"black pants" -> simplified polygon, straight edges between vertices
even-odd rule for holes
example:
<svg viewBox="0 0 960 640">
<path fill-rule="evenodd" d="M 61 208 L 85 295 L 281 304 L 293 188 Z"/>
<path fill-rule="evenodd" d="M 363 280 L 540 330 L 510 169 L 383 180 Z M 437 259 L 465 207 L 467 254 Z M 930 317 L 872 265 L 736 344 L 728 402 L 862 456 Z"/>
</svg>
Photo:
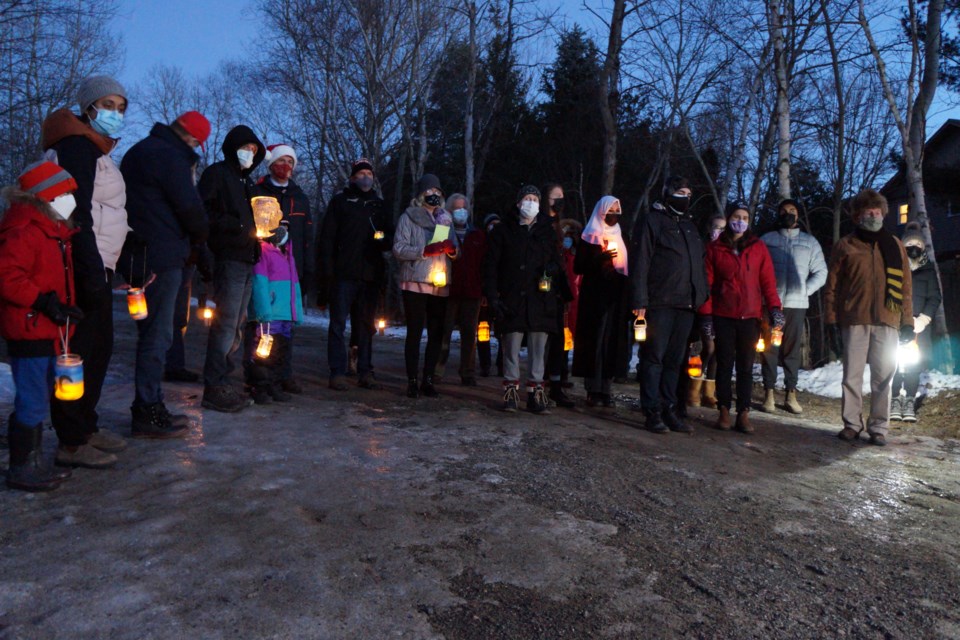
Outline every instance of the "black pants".
<svg viewBox="0 0 960 640">
<path fill-rule="evenodd" d="M 917 335 L 917 340 L 920 352 L 920 363 L 905 367 L 899 365 L 893 380 L 892 387 L 892 395 L 897 397 L 902 387 L 908 399 L 912 399 L 916 397 L 919 387 L 920 373 L 928 368 L 929 358 L 932 353 L 931 325 L 925 331 Z"/>
<path fill-rule="evenodd" d="M 424 358 L 424 377 L 433 376 L 440 355 L 446 310 L 447 298 L 408 291 L 402 291 L 407 332 L 404 351 L 406 371 L 408 379 L 416 379 L 419 371 L 419 363 L 420 341 L 425 327 L 427 331 L 427 343 Z"/>
<path fill-rule="evenodd" d="M 733 391 L 732 386 L 732 373 L 736 364 L 736 410 L 740 412 L 750 409 L 753 384 L 752 370 L 756 355 L 756 346 L 760 333 L 760 319 L 736 319 L 714 316 L 714 327 L 716 335 L 717 363 L 717 372 L 716 385 L 718 405 L 722 407 L 731 408 Z"/>
<path fill-rule="evenodd" d="M 102 294 L 94 298 L 87 298 L 78 294 L 78 304 L 85 314 L 84 320 L 78 323 L 70 342 L 70 351 L 83 357 L 84 381 L 84 394 L 80 399 L 72 401 L 62 401 L 55 398 L 51 400 L 51 419 L 61 445 L 78 446 L 86 443 L 89 435 L 98 431 L 98 414 L 96 410 L 99 401 L 113 349 L 114 335 L 113 300 L 110 288 L 114 272 L 107 270 L 105 274 L 106 288 Z"/>
<path fill-rule="evenodd" d="M 692 309 L 647 309 L 645 318 L 647 323 L 647 339 L 641 345 L 640 361 L 641 403 L 643 410 L 648 413 L 659 411 L 677 406 L 677 390 L 680 373 L 687 351 L 687 340 L 693 325 L 695 313 Z"/>
<path fill-rule="evenodd" d="M 801 343 L 807 309 L 783 308 L 786 322 L 783 331 L 782 343 L 780 347 L 774 347 L 769 335 L 765 336 L 766 348 L 762 355 L 762 363 L 763 383 L 765 389 L 774 389 L 776 384 L 778 363 L 784 370 L 784 384 L 785 390 L 790 391 L 797 390 L 798 371 L 801 360 Z"/>
<path fill-rule="evenodd" d="M 280 334 L 273 334 L 273 341 L 270 354 L 266 359 L 253 355 L 247 363 L 246 371 L 248 384 L 255 389 L 259 388 L 268 390 L 283 380 L 282 375 L 290 356 L 290 339 Z M 256 330 L 255 325 L 248 328 L 247 334 L 255 336 Z"/>
</svg>

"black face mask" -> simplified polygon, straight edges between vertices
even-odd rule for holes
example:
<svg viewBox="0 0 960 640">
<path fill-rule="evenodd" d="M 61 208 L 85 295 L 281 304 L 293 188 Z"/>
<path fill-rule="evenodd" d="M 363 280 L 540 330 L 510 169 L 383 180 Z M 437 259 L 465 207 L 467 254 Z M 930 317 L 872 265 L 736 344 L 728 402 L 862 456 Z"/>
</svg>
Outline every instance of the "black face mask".
<svg viewBox="0 0 960 640">
<path fill-rule="evenodd" d="M 442 205 L 443 199 L 441 195 L 436 194 L 432 194 L 425 197 L 424 200 L 425 204 L 434 207 L 438 207 Z"/>
<path fill-rule="evenodd" d="M 605 224 L 610 227 L 615 226 L 619 223 L 620 215 L 612 214 L 607 214 L 604 218 Z"/>
<path fill-rule="evenodd" d="M 906 253 L 910 259 L 917 260 L 922 257 L 924 253 L 923 249 L 915 245 L 911 245 L 906 248 Z"/>
<path fill-rule="evenodd" d="M 687 213 L 690 205 L 690 196 L 674 194 L 667 198 L 667 205 L 678 214 L 683 215 Z"/>
<path fill-rule="evenodd" d="M 784 213 L 779 215 L 779 219 L 781 228 L 788 229 L 793 228 L 796 224 L 798 219 L 796 215 Z"/>
<path fill-rule="evenodd" d="M 561 216 L 564 210 L 565 206 L 565 202 L 564 198 L 556 198 L 551 206 L 552 211 L 553 211 L 558 215 L 556 216 Z"/>
</svg>

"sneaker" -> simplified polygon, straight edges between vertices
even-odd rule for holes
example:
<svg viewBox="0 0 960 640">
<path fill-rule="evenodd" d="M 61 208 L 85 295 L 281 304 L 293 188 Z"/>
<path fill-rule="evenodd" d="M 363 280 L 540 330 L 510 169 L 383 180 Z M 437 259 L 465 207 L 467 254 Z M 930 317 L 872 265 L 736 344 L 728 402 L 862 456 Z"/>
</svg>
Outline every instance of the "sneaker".
<svg viewBox="0 0 960 640">
<path fill-rule="evenodd" d="M 419 384 L 417 378 L 413 378 L 408 380 L 408 385 L 406 393 L 407 397 L 417 399 L 415 398 L 419 398 L 420 392 Z"/>
<path fill-rule="evenodd" d="M 265 405 L 272 404 L 273 399 L 269 389 L 264 386 L 258 386 L 254 387 L 251 387 L 250 392 L 251 397 L 256 405 Z"/>
<path fill-rule="evenodd" d="M 104 469 L 114 466 L 118 460 L 115 455 L 101 450 L 89 444 L 74 446 L 66 446 L 62 445 L 57 448 L 55 459 L 55 464 L 59 466 L 74 467 L 81 467 L 95 469 Z"/>
<path fill-rule="evenodd" d="M 530 413 L 541 414 L 545 413 L 547 409 L 546 402 L 546 396 L 542 385 L 536 385 L 536 386 L 528 388 L 526 408 Z"/>
<path fill-rule="evenodd" d="M 432 376 L 425 376 L 420 386 L 420 394 L 425 397 L 435 398 L 440 396 L 434 385 L 434 380 Z"/>
<path fill-rule="evenodd" d="M 336 375 L 330 378 L 328 385 L 330 389 L 340 391 L 345 391 L 349 389 L 349 384 L 348 384 L 345 376 L 340 375 Z"/>
<path fill-rule="evenodd" d="M 185 369 L 180 369 L 176 370 L 164 371 L 164 381 L 171 382 L 194 383 L 198 382 L 200 378 L 199 374 Z"/>
<path fill-rule="evenodd" d="M 517 384 L 505 384 L 504 387 L 503 406 L 503 410 L 509 412 L 516 412 L 519 408 L 519 389 Z"/>
<path fill-rule="evenodd" d="M 292 394 L 299 395 L 303 393 L 303 389 L 299 382 L 291 377 L 280 382 L 280 387 L 288 393 Z"/>
<path fill-rule="evenodd" d="M 674 409 L 671 407 L 662 410 L 660 415 L 663 423 L 669 430 L 679 433 L 693 433 L 693 428 L 678 417 Z"/>
<path fill-rule="evenodd" d="M 663 422 L 660 411 L 649 411 L 649 410 L 645 412 L 646 414 L 646 419 L 645 428 L 653 433 L 660 434 L 665 434 L 669 432 L 669 427 Z"/>
<path fill-rule="evenodd" d="M 185 427 L 179 427 L 172 424 L 169 419 L 168 414 L 163 409 L 162 402 L 148 405 L 139 405 L 131 408 L 133 418 L 132 427 L 132 434 L 134 438 L 165 439 L 183 437 L 189 430 Z"/>
<path fill-rule="evenodd" d="M 576 402 L 564 393 L 562 386 L 559 382 L 550 384 L 549 399 L 552 400 L 558 407 L 567 408 L 573 408 L 576 406 Z"/>
<path fill-rule="evenodd" d="M 872 433 L 869 437 L 869 444 L 877 446 L 881 446 L 881 447 L 886 445 L 886 440 L 884 435 L 879 433 Z"/>
<path fill-rule="evenodd" d="M 858 439 L 860 432 L 852 428 L 848 427 L 844 427 L 837 435 L 841 440 L 848 442 L 852 442 Z"/>
<path fill-rule="evenodd" d="M 361 376 L 358 382 L 358 386 L 365 389 L 372 390 L 378 390 L 382 388 L 380 384 L 376 379 L 372 371 Z"/>
<path fill-rule="evenodd" d="M 241 397 L 230 385 L 223 385 L 221 386 L 207 387 L 205 388 L 201 405 L 202 407 L 226 413 L 236 413 L 251 405 L 253 401 L 250 399 Z"/>
<path fill-rule="evenodd" d="M 184 414 L 172 414 L 162 402 L 161 405 L 161 410 L 172 424 L 177 427 L 185 427 L 189 428 L 191 426 L 191 422 L 188 416 Z"/>
<path fill-rule="evenodd" d="M 904 397 L 897 395 L 892 398 L 889 416 L 889 420 L 894 421 L 900 421 L 904 419 L 903 413 Z"/>
<path fill-rule="evenodd" d="M 917 417 L 915 409 L 915 400 L 912 398 L 907 398 L 903 400 L 902 409 L 902 421 L 906 423 L 913 423 L 917 422 Z"/>
<path fill-rule="evenodd" d="M 101 451 L 112 453 L 121 452 L 127 448 L 127 444 L 126 439 L 109 431 L 99 430 L 89 435 L 86 445 L 87 444 Z"/>
</svg>

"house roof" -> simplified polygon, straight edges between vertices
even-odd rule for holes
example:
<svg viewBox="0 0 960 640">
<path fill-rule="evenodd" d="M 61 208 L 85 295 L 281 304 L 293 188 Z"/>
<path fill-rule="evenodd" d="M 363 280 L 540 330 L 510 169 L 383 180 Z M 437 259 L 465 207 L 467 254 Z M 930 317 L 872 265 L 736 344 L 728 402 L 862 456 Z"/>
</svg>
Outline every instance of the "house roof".
<svg viewBox="0 0 960 640">
<path fill-rule="evenodd" d="M 950 118 L 926 141 L 924 149 L 924 162 L 930 155 L 934 155 L 939 147 L 952 136 L 960 135 L 960 119 Z M 893 177 L 888 180 L 879 191 L 885 195 L 891 190 L 902 185 L 905 181 L 904 171 L 901 167 Z"/>
</svg>

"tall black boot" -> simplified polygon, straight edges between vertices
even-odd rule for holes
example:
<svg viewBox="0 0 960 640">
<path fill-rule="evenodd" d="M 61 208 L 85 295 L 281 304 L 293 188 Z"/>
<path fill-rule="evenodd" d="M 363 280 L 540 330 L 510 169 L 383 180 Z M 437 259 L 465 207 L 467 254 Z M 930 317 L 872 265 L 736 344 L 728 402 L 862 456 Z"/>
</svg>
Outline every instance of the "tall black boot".
<svg viewBox="0 0 960 640">
<path fill-rule="evenodd" d="M 9 466 L 6 476 L 6 483 L 9 488 L 35 492 L 49 491 L 59 487 L 62 480 L 44 466 L 41 458 L 42 424 L 31 426 L 20 424 L 12 414 L 8 422 Z"/>
</svg>

